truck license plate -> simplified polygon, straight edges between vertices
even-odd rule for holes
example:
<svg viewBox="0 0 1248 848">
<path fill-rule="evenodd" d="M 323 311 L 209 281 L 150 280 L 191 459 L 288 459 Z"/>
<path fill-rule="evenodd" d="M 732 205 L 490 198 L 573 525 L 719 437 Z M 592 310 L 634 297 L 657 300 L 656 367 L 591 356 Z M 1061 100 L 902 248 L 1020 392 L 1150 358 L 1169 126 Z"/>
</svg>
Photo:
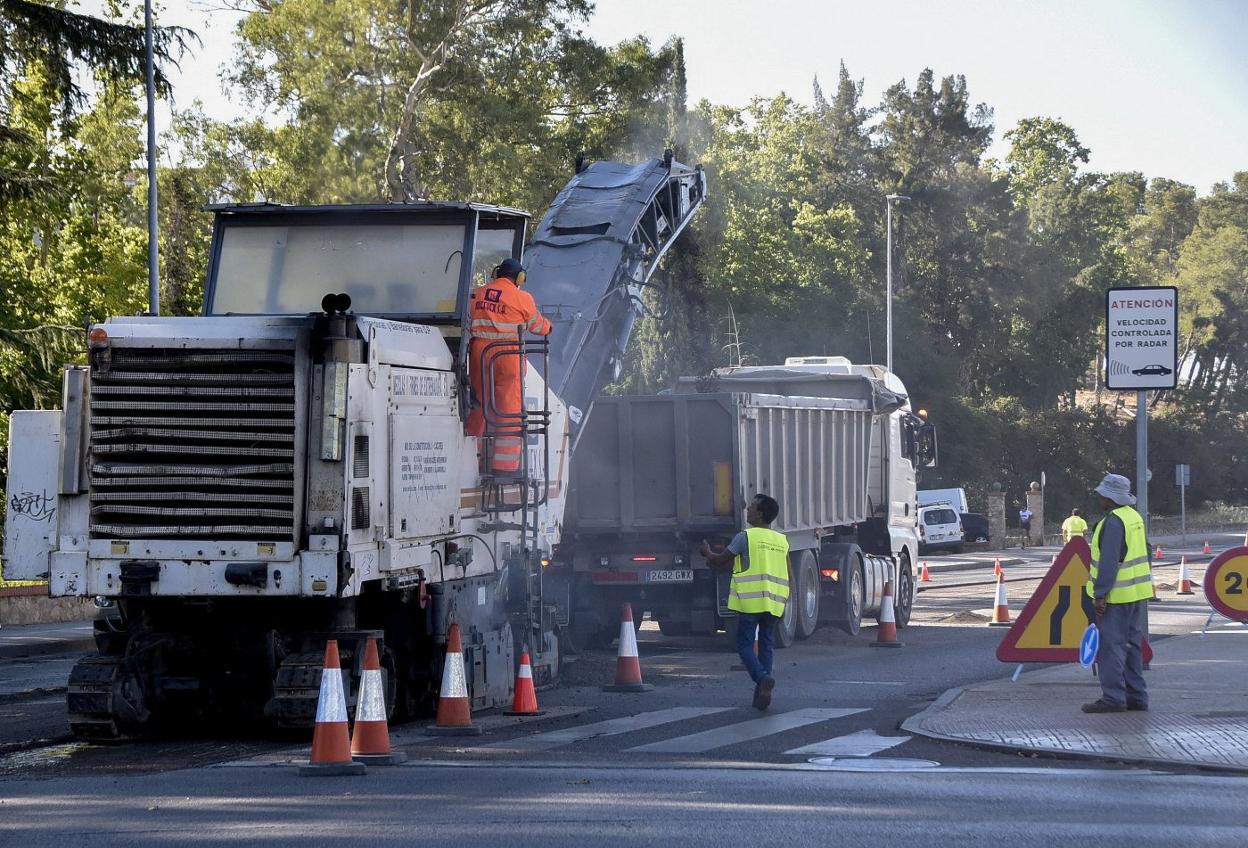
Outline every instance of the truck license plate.
<svg viewBox="0 0 1248 848">
<path fill-rule="evenodd" d="M 692 582 L 693 578 L 693 573 L 691 569 L 666 569 L 662 570 L 651 570 L 646 573 L 646 582 L 656 583 L 657 582 Z"/>
</svg>

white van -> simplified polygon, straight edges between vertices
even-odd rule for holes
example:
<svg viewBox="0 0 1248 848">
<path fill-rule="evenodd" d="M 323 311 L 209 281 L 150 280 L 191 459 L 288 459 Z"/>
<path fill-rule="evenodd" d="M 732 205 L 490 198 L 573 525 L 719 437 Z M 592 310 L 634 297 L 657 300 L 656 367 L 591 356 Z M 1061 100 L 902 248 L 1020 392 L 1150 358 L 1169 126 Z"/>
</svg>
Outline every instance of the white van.
<svg viewBox="0 0 1248 848">
<path fill-rule="evenodd" d="M 937 550 L 948 550 L 954 553 L 961 553 L 963 546 L 963 529 L 958 510 L 953 503 L 947 501 L 920 506 L 918 514 L 919 554 Z"/>
<path fill-rule="evenodd" d="M 944 503 L 951 506 L 958 513 L 970 512 L 964 487 L 951 488 L 924 490 L 917 490 L 916 497 L 918 506 L 923 506 Z"/>
</svg>

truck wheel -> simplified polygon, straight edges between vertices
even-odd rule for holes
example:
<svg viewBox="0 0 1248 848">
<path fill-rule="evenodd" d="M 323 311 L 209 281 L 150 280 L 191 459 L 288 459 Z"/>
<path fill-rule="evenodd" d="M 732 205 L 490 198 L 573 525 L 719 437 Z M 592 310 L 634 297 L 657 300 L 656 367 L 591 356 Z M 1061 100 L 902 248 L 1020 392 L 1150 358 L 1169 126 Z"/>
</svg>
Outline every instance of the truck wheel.
<svg viewBox="0 0 1248 848">
<path fill-rule="evenodd" d="M 899 562 L 898 573 L 898 585 L 896 589 L 894 600 L 894 613 L 896 624 L 899 628 L 904 627 L 908 624 L 912 613 L 915 589 L 914 577 L 908 556 L 903 554 Z"/>
<path fill-rule="evenodd" d="M 841 615 L 835 625 L 850 636 L 857 636 L 861 631 L 862 616 L 865 605 L 865 579 L 863 562 L 860 554 L 853 557 L 843 577 L 844 584 Z"/>
<path fill-rule="evenodd" d="M 799 616 L 796 604 L 791 597 L 789 602 L 785 604 L 784 615 L 774 628 L 775 644 L 777 648 L 787 648 L 796 640 Z M 794 585 L 794 569 L 790 565 L 789 572 L 790 587 Z"/>
<path fill-rule="evenodd" d="M 813 552 L 808 550 L 799 552 L 795 571 L 797 580 L 790 600 L 796 601 L 797 623 L 797 637 L 803 639 L 809 638 L 818 627 L 821 588 L 816 560 Z"/>
</svg>

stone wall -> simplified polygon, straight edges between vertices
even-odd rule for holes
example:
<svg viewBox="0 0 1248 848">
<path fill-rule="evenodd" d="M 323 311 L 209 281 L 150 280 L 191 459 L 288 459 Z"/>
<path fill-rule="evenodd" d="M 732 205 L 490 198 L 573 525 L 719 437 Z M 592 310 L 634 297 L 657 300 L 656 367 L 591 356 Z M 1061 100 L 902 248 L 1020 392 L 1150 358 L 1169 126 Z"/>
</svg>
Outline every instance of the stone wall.
<svg viewBox="0 0 1248 848">
<path fill-rule="evenodd" d="M 9 626 L 90 620 L 95 617 L 96 607 L 90 598 L 48 598 L 46 586 L 0 587 L 0 624 Z"/>
</svg>

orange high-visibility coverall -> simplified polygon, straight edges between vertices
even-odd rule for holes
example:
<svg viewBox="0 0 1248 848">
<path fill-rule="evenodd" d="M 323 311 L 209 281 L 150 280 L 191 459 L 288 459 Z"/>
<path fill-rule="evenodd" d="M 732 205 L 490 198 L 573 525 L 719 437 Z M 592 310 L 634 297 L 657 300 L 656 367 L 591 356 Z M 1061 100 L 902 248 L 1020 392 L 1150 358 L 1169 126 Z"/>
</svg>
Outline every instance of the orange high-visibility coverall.
<svg viewBox="0 0 1248 848">
<path fill-rule="evenodd" d="M 475 401 L 466 425 L 467 434 L 479 436 L 485 432 L 485 413 L 489 383 L 484 378 L 486 363 L 483 356 L 488 345 L 495 342 L 518 342 L 520 329 L 542 336 L 551 333 L 552 323 L 541 315 L 532 296 L 507 277 L 501 277 L 473 292 L 470 307 L 470 379 Z M 509 353 L 498 355 L 496 347 L 490 355 L 492 361 L 494 406 L 500 414 L 520 414 L 524 404 L 523 376 L 528 364 L 524 356 Z M 518 427 L 499 422 L 490 428 L 496 435 L 490 464 L 494 471 L 515 472 L 520 470 L 523 439 Z"/>
</svg>

